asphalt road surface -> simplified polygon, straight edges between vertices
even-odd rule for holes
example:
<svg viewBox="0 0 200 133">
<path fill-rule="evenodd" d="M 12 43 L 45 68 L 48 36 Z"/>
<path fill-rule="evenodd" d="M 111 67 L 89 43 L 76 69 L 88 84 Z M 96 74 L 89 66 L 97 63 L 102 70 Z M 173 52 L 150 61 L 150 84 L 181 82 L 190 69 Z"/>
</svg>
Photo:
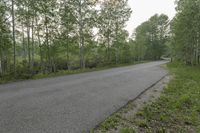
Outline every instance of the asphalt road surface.
<svg viewBox="0 0 200 133">
<path fill-rule="evenodd" d="M 167 72 L 159 66 L 167 61 L 157 61 L 159 62 L 154 62 L 119 68 L 87 73 L 65 76 L 35 80 L 25 81 L 1 85 L 0 86 L 0 133 L 81 133 L 88 132 L 111 114 L 119 109 L 129 101 L 137 97 L 142 92 L 167 74 Z"/>
</svg>

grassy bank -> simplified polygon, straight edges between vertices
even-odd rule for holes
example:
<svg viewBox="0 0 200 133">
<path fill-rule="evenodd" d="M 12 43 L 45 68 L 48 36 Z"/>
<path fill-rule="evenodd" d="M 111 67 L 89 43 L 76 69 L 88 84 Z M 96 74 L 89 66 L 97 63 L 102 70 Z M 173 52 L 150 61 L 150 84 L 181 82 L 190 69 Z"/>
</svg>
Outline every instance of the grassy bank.
<svg viewBox="0 0 200 133">
<path fill-rule="evenodd" d="M 161 95 L 161 97 L 152 103 L 146 105 L 143 109 L 136 113 L 136 115 L 127 122 L 127 120 L 121 119 L 120 115 L 115 114 L 99 126 L 102 130 L 102 132 L 108 132 L 114 128 L 118 128 L 122 129 L 118 132 L 125 133 L 136 133 L 134 132 L 141 133 L 200 133 L 200 66 L 193 67 L 195 66 L 186 66 L 182 64 L 178 63 L 172 63 L 167 65 L 167 67 L 173 77 L 168 86 Z"/>
<path fill-rule="evenodd" d="M 133 63 L 119 64 L 114 64 L 103 66 L 99 66 L 95 68 L 89 68 L 73 70 L 62 70 L 52 73 L 45 73 L 47 74 L 40 73 L 30 76 L 31 75 L 24 76 L 24 75 L 21 77 L 14 78 L 14 76 L 12 75 L 6 75 L 0 78 L 0 84 L 8 83 L 13 82 L 24 80 L 33 79 L 39 79 L 43 78 L 52 77 L 68 75 L 77 74 L 81 73 L 97 71 L 109 69 L 114 68 L 123 67 L 133 65 L 144 63 L 150 62 L 148 61 L 138 61 Z"/>
<path fill-rule="evenodd" d="M 155 102 L 147 106 L 142 110 L 138 112 L 134 120 L 140 132 L 165 133 L 165 132 L 176 133 L 200 133 L 200 68 L 198 67 L 185 66 L 185 65 L 178 63 L 167 64 L 171 73 L 175 78 L 170 82 L 169 86 L 165 90 L 162 96 Z"/>
</svg>

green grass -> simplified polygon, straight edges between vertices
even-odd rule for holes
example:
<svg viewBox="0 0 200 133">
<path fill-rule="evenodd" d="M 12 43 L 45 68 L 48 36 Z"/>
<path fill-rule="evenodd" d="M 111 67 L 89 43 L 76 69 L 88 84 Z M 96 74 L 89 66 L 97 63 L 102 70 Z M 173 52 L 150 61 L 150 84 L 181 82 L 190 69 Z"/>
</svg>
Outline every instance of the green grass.
<svg viewBox="0 0 200 133">
<path fill-rule="evenodd" d="M 119 122 L 121 121 L 120 116 L 118 114 L 114 114 L 116 115 L 113 115 L 108 118 L 100 125 L 100 130 L 101 128 L 102 132 L 105 132 L 111 129 L 116 129 L 117 127 L 118 125 L 119 127 Z"/>
<path fill-rule="evenodd" d="M 52 77 L 68 75 L 83 73 L 89 72 L 98 71 L 114 68 L 123 67 L 133 65 L 144 63 L 150 62 L 148 61 L 138 61 L 138 62 L 123 64 L 114 64 L 105 66 L 101 66 L 94 68 L 89 69 L 91 68 L 89 68 L 73 70 L 61 70 L 57 72 L 53 73 L 45 73 L 47 74 L 39 73 L 35 75 L 31 76 L 29 75 L 31 74 L 23 75 L 23 77 L 18 77 L 16 80 L 13 75 L 6 75 L 0 78 L 0 84 L 2 84 L 6 83 L 19 81 L 23 80 L 34 79 L 39 79 L 43 78 Z"/>
<path fill-rule="evenodd" d="M 123 130 L 122 128 L 120 132 L 123 133 L 136 133 L 136 131 L 132 128 L 123 128 Z"/>
<path fill-rule="evenodd" d="M 172 63 L 167 66 L 171 73 L 174 77 L 165 90 L 160 98 L 151 104 L 147 106 L 137 113 L 134 119 L 136 125 L 141 132 L 158 133 L 165 133 L 169 132 L 174 133 L 200 133 L 200 66 L 186 66 L 180 63 Z"/>
</svg>

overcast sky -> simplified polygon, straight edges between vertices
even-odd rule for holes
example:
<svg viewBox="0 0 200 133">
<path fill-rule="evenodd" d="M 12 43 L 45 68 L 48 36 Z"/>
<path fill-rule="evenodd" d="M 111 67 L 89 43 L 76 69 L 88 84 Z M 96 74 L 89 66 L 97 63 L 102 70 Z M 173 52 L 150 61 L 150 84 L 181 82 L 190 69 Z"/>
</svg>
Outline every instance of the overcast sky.
<svg viewBox="0 0 200 133">
<path fill-rule="evenodd" d="M 127 24 L 127 28 L 126 28 L 129 32 L 131 34 L 137 26 L 138 26 L 143 22 L 147 20 L 152 16 L 157 13 L 159 14 L 163 13 L 169 16 L 169 17 L 171 20 L 174 16 L 176 12 L 175 9 L 175 3 L 174 5 L 175 0 L 129 0 L 129 4 L 133 11 L 132 15 L 128 23 Z"/>
</svg>

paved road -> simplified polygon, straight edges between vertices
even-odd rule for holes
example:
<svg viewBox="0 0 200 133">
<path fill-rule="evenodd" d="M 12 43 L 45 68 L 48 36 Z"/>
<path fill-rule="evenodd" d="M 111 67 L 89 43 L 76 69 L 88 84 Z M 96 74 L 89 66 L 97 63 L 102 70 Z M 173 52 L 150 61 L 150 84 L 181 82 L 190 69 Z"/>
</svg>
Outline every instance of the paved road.
<svg viewBox="0 0 200 133">
<path fill-rule="evenodd" d="M 167 62 L 161 61 L 159 62 L 154 62 L 119 68 L 95 72 L 66 76 L 36 80 L 19 82 L 10 84 L 0 85 L 0 133 L 80 133 L 87 132 L 105 119 L 109 115 L 117 110 L 128 102 L 136 97 L 142 92 L 164 76 L 167 72 L 158 66 Z"/>
</svg>

